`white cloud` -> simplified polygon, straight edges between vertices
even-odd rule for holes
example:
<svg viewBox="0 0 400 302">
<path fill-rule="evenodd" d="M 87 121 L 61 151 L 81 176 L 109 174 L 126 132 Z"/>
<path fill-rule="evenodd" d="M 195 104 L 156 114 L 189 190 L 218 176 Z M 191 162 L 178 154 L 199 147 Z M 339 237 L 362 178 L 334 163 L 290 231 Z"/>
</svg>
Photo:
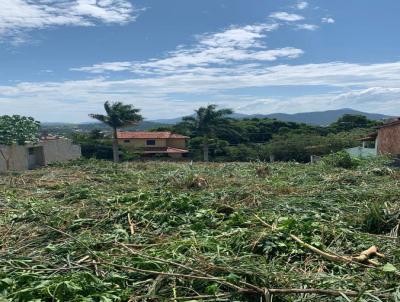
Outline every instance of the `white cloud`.
<svg viewBox="0 0 400 302">
<path fill-rule="evenodd" d="M 71 69 L 74 70 L 85 71 L 93 73 L 102 73 L 106 71 L 112 72 L 125 71 L 130 69 L 133 63 L 129 62 L 107 62 L 109 63 L 104 63 L 96 64 L 90 67 L 81 67 L 83 68 Z"/>
<path fill-rule="evenodd" d="M 257 112 L 270 113 L 280 111 L 289 113 L 346 107 L 392 114 L 400 114 L 398 107 L 400 96 L 400 62 L 377 64 L 355 64 L 340 62 L 296 65 L 272 64 L 276 60 L 297 58 L 303 54 L 303 50 L 288 46 L 275 49 L 268 48 L 264 39 L 281 25 L 275 23 L 263 23 L 244 26 L 233 26 L 222 31 L 197 36 L 194 45 L 181 46 L 161 57 L 139 62 L 135 61 L 108 62 L 72 69 L 93 73 L 116 72 L 124 71 L 134 73 L 134 76 L 121 80 L 103 77 L 86 80 L 35 83 L 27 82 L 0 86 L 0 105 L 3 114 L 11 114 L 15 113 L 34 116 L 39 119 L 50 121 L 86 121 L 88 113 L 98 112 L 104 100 L 118 100 L 128 103 L 135 101 L 134 105 L 143 108 L 143 114 L 148 118 L 171 117 L 189 114 L 195 108 L 210 102 L 250 113 Z M 107 18 L 102 9 L 93 11 L 89 8 L 96 3 L 88 1 L 70 1 L 62 0 L 55 6 L 37 10 L 37 6 L 42 8 L 55 0 L 38 0 L 24 3 L 30 4 L 20 14 L 28 14 L 42 13 L 46 16 L 54 14 L 52 10 L 65 9 L 75 2 L 75 9 L 62 18 L 75 16 L 78 22 L 89 22 L 88 25 L 100 20 L 117 20 L 115 16 Z M 275 96 L 248 93 L 244 95 L 237 91 L 282 86 L 294 96 L 281 95 Z M 318 94 L 297 94 L 296 89 L 300 86 L 320 86 L 330 92 Z M 55 22 L 22 19 L 17 22 L 28 22 L 16 29 L 27 28 L 29 21 L 33 24 L 30 28 L 53 26 Z M 124 0 L 97 0 L 96 6 L 111 9 L 111 4 L 124 3 Z M 318 25 L 291 23 L 290 27 L 314 31 Z M 301 21 L 303 16 L 286 13 L 284 21 Z M 0 9 L 0 29 L 5 28 Z M 0 8 L 4 3 L 0 0 Z M 134 10 L 128 15 L 132 16 Z"/>
<path fill-rule="evenodd" d="M 291 22 L 303 20 L 304 18 L 303 16 L 296 14 L 292 14 L 285 12 L 275 12 L 270 15 L 270 17 L 278 20 Z"/>
<path fill-rule="evenodd" d="M 246 25 L 242 27 L 231 27 L 221 32 L 214 33 L 197 36 L 197 43 L 190 46 L 181 46 L 176 50 L 168 53 L 165 58 L 157 59 L 151 59 L 147 61 L 139 62 L 108 62 L 86 67 L 74 68 L 71 70 L 95 73 L 99 73 L 115 71 L 128 71 L 138 73 L 144 75 L 155 74 L 159 75 L 197 72 L 200 68 L 204 73 L 204 68 L 210 68 L 211 72 L 216 66 L 224 67 L 234 64 L 246 64 L 252 62 L 257 62 L 274 61 L 280 58 L 287 58 L 291 59 L 296 58 L 303 54 L 302 50 L 291 47 L 287 47 L 276 49 L 268 49 L 263 41 L 268 32 L 274 31 L 278 28 L 278 24 L 265 24 Z"/>
<path fill-rule="evenodd" d="M 390 115 L 400 114 L 400 112 L 396 112 L 397 107 L 400 103 L 400 87 L 392 88 L 394 87 L 372 87 L 367 89 L 355 90 L 351 91 L 342 93 L 333 98 L 332 102 L 336 103 L 340 103 L 351 107 L 366 108 L 372 108 L 369 110 L 376 110 L 378 109 Z"/>
<path fill-rule="evenodd" d="M 308 2 L 304 1 L 300 1 L 296 4 L 296 8 L 300 10 L 302 10 L 308 7 Z"/>
<path fill-rule="evenodd" d="M 248 102 L 244 105 L 239 105 L 235 107 L 236 111 L 250 114 L 256 112 L 261 114 L 265 114 L 281 112 L 286 113 L 292 113 L 329 110 L 343 108 L 351 108 L 365 112 L 378 113 L 383 113 L 389 115 L 400 115 L 400 111 L 392 110 L 397 107 L 400 100 L 400 88 L 373 87 L 368 89 L 356 90 L 342 93 L 338 92 L 322 94 L 316 94 L 297 96 L 291 98 L 275 97 L 277 98 L 256 99 Z"/>
<path fill-rule="evenodd" d="M 222 68 L 199 68 L 184 74 L 156 76 L 123 80 L 110 80 L 106 78 L 98 78 L 89 80 L 58 82 L 32 83 L 28 82 L 5 86 L 0 86 L 0 104 L 3 114 L 15 113 L 33 115 L 39 119 L 57 121 L 88 121 L 87 114 L 101 110 L 102 103 L 106 100 L 118 100 L 135 105 L 143 109 L 143 114 L 148 118 L 171 117 L 188 114 L 195 108 L 205 103 L 211 102 L 230 107 L 241 108 L 248 113 L 253 112 L 269 113 L 279 111 L 292 113 L 296 112 L 351 107 L 365 111 L 378 112 L 390 114 L 399 114 L 400 88 L 400 62 L 377 64 L 354 64 L 338 62 L 320 64 L 290 65 L 281 65 L 266 67 L 262 65 L 252 64 Z M 244 97 L 237 89 L 260 87 L 276 87 L 285 85 L 285 91 L 295 93 L 298 86 L 316 86 L 329 87 L 328 92 L 319 94 L 296 94 L 292 96 L 283 95 L 271 97 L 248 93 Z M 264 108 L 259 100 L 265 103 Z"/>
<path fill-rule="evenodd" d="M 336 22 L 335 21 L 333 18 L 329 17 L 326 17 L 322 18 L 322 23 L 332 24 Z"/>
<path fill-rule="evenodd" d="M 312 24 L 298 24 L 296 27 L 297 29 L 304 30 L 314 31 L 318 29 L 319 27 L 319 26 Z"/>
<path fill-rule="evenodd" d="M 106 23 L 124 24 L 135 20 L 138 11 L 133 6 L 128 0 L 31 0 L 0 0 L 0 38 L 18 36 L 19 33 L 28 30 L 38 29 L 56 26 L 90 26 L 99 22 Z"/>
</svg>

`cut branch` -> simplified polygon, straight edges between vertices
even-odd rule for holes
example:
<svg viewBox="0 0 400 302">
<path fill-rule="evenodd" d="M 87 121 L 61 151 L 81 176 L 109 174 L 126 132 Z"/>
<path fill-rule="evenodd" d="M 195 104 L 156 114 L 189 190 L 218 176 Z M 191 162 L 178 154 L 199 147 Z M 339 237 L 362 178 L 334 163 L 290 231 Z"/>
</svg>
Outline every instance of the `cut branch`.
<svg viewBox="0 0 400 302">
<path fill-rule="evenodd" d="M 355 263 L 361 266 L 370 267 L 374 267 L 379 265 L 379 264 L 369 259 L 374 256 L 379 256 L 384 257 L 384 255 L 379 253 L 377 247 L 374 246 L 363 252 L 358 256 L 354 257 L 348 256 L 343 256 L 331 253 L 325 252 L 305 242 L 298 237 L 292 234 L 288 235 L 298 243 L 302 246 L 308 249 L 324 258 L 334 262 L 343 263 Z M 266 222 L 257 215 L 254 216 L 265 226 L 272 229 L 272 226 Z"/>
</svg>

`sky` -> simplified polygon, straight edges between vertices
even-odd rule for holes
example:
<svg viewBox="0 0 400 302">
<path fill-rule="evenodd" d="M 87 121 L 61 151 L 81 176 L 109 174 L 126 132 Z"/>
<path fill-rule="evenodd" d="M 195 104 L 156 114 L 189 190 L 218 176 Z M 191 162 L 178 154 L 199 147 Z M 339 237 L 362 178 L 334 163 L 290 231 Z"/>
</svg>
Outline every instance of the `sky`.
<svg viewBox="0 0 400 302">
<path fill-rule="evenodd" d="M 400 35 L 399 0 L 312 0 L 306 1 L 284 0 L 13 0 L 0 0 L 0 115 L 15 114 L 31 116 L 44 122 L 88 122 L 90 113 L 102 113 L 104 101 L 119 101 L 139 107 L 146 119 L 172 118 L 191 114 L 198 107 L 213 103 L 245 114 L 292 113 L 347 108 L 391 115 L 400 115 Z"/>
</svg>

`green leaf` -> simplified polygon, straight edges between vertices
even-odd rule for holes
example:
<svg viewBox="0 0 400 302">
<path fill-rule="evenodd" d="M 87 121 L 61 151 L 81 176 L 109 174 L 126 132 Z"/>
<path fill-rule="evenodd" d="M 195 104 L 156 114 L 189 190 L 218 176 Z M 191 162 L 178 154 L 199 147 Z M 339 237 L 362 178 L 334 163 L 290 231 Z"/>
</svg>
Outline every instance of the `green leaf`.
<svg viewBox="0 0 400 302">
<path fill-rule="evenodd" d="M 206 288 L 206 292 L 209 294 L 216 294 L 218 292 L 219 286 L 217 283 L 213 283 L 215 284 L 210 285 Z"/>
<path fill-rule="evenodd" d="M 382 271 L 387 272 L 396 272 L 397 270 L 397 268 L 390 263 L 385 264 L 382 268 Z"/>
<path fill-rule="evenodd" d="M 240 280 L 240 276 L 237 275 L 233 273 L 230 273 L 226 278 L 227 281 L 232 282 L 236 282 Z"/>
</svg>

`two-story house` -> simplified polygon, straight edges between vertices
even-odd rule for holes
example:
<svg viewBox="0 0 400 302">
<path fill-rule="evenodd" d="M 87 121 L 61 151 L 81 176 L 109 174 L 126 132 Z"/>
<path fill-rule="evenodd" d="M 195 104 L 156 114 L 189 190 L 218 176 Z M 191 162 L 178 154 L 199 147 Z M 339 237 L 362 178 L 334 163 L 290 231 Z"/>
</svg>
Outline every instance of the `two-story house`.
<svg viewBox="0 0 400 302">
<path fill-rule="evenodd" d="M 141 153 L 149 156 L 159 154 L 167 155 L 178 159 L 188 152 L 186 145 L 189 137 L 178 134 L 175 134 L 168 131 L 158 132 L 136 131 L 122 131 L 117 133 L 118 141 L 119 145 L 120 145 L 128 150 Z"/>
</svg>

